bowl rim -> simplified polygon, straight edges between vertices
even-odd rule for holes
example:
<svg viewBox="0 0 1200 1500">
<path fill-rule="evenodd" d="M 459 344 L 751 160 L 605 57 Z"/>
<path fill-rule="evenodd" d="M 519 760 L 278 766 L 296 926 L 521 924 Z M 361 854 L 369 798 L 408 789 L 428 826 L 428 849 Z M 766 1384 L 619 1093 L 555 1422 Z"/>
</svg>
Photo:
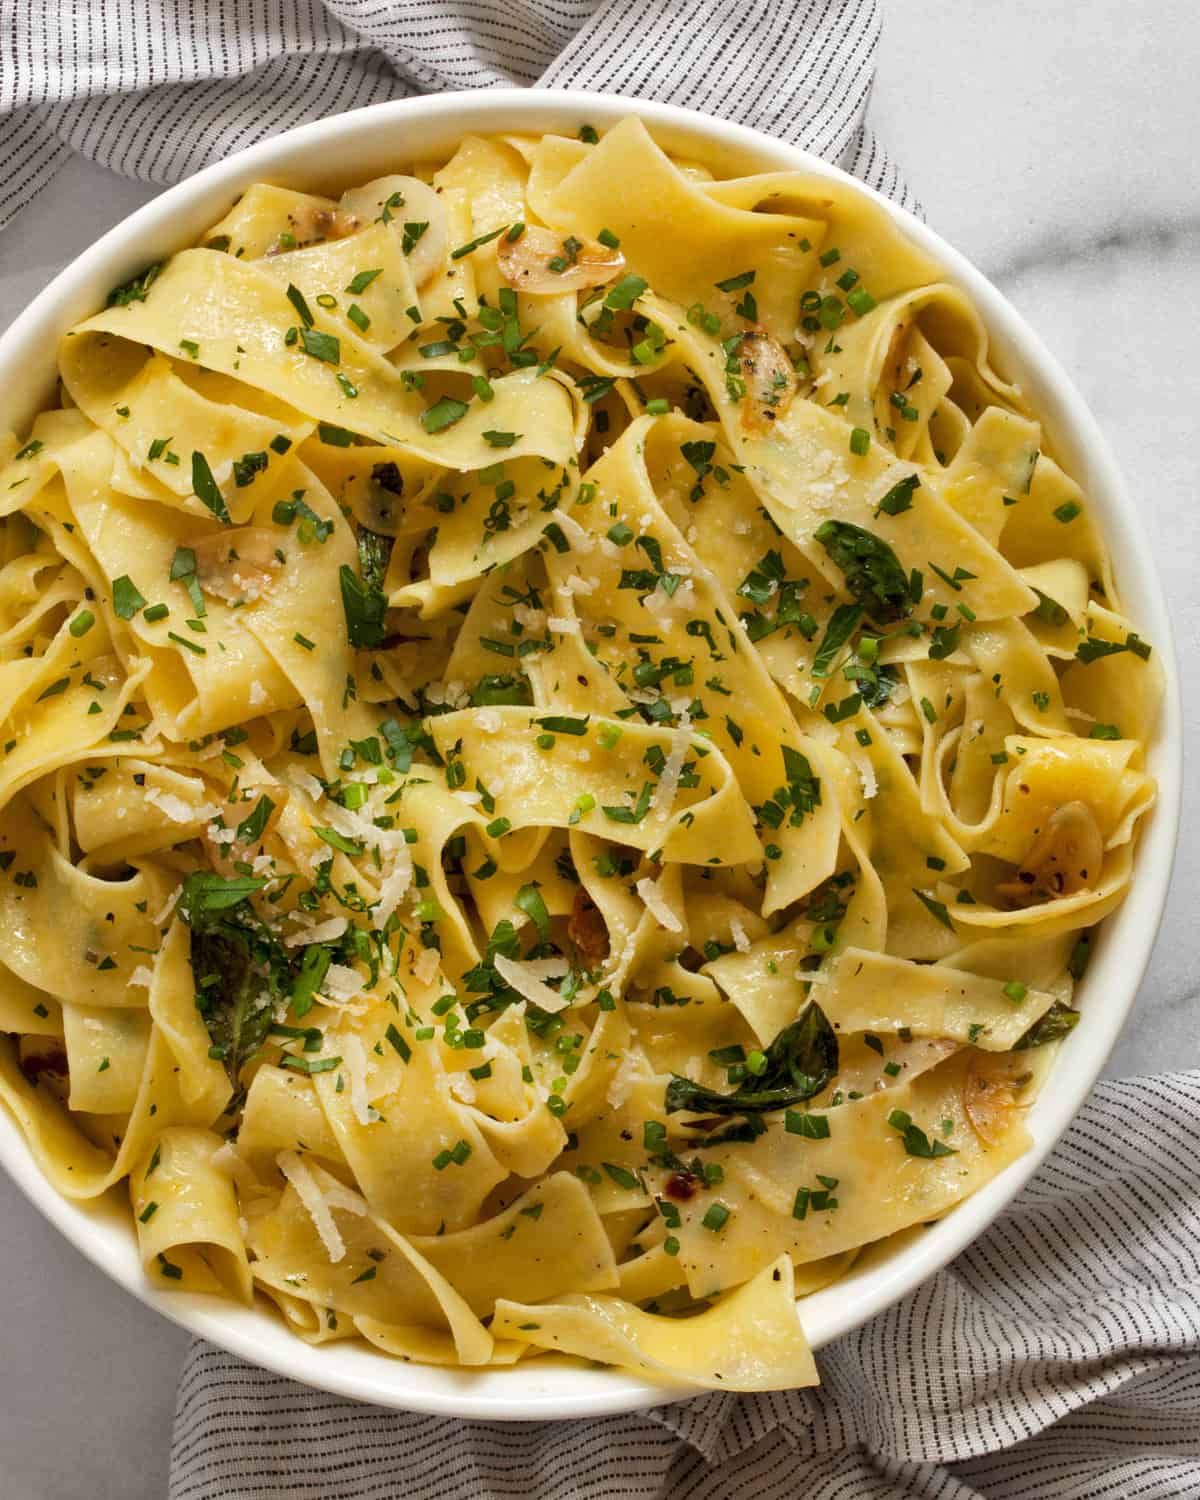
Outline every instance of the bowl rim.
<svg viewBox="0 0 1200 1500">
<path fill-rule="evenodd" d="M 384 137 L 391 160 L 420 159 L 422 149 L 405 149 L 404 127 L 449 142 L 466 134 L 574 130 L 585 120 L 604 129 L 635 113 L 660 140 L 721 165 L 756 172 L 798 170 L 846 184 L 875 203 L 971 297 L 1003 359 L 1034 390 L 1074 474 L 1101 512 L 1104 535 L 1139 626 L 1158 652 L 1165 674 L 1164 702 L 1148 760 L 1159 782 L 1157 804 L 1140 838 L 1136 876 L 1122 906 L 1105 921 L 1087 981 L 1089 1019 L 1068 1039 L 1030 1116 L 1033 1144 L 1027 1153 L 938 1221 L 874 1263 L 800 1302 L 801 1317 L 815 1349 L 857 1328 L 935 1274 L 1001 1214 L 1064 1133 L 1095 1083 L 1133 1004 L 1165 908 L 1178 826 L 1182 783 L 1182 719 L 1176 656 L 1167 600 L 1137 510 L 1106 440 L 1075 386 L 1018 311 L 970 261 L 920 220 L 840 168 L 763 132 L 675 105 L 579 90 L 503 89 L 422 95 L 376 104 L 295 127 L 215 163 L 166 191 L 115 225 L 53 278 L 0 337 L 0 426 L 23 427 L 43 405 L 30 370 L 52 371 L 58 335 L 97 306 L 104 291 L 158 256 L 183 247 L 225 211 L 218 202 L 262 178 L 329 179 L 313 162 L 346 160 L 379 150 Z M 402 1363 L 350 1341 L 311 1346 L 263 1311 L 196 1294 L 156 1292 L 141 1272 L 125 1209 L 113 1195 L 85 1205 L 62 1198 L 41 1173 L 8 1111 L 0 1109 L 0 1163 L 28 1199 L 80 1252 L 133 1295 L 177 1324 L 252 1363 L 338 1396 L 416 1412 L 488 1420 L 569 1419 L 630 1411 L 697 1396 L 697 1390 L 549 1360 L 476 1372 Z"/>
</svg>

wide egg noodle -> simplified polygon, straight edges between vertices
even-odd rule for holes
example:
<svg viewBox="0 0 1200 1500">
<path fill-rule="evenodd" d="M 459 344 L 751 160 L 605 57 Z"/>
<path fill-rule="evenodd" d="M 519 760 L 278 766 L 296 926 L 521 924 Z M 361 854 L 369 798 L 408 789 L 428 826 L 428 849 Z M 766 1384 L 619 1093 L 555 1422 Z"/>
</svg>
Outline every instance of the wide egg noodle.
<svg viewBox="0 0 1200 1500">
<path fill-rule="evenodd" d="M 783 1257 L 706 1311 L 688 1319 L 667 1318 L 644 1312 L 621 1299 L 576 1293 L 558 1303 L 526 1305 L 506 1301 L 498 1306 L 493 1326 L 499 1334 L 529 1337 L 539 1347 L 606 1361 L 617 1366 L 700 1387 L 743 1390 L 772 1389 L 785 1380 L 790 1387 L 815 1384 L 816 1369 L 796 1316 L 791 1261 Z"/>
<path fill-rule="evenodd" d="M 129 1186 L 132 1207 L 138 1227 L 139 1249 L 146 1275 L 154 1281 L 173 1279 L 185 1283 L 191 1291 L 224 1291 L 247 1303 L 252 1299 L 253 1282 L 232 1179 L 213 1162 L 223 1143 L 212 1131 L 174 1125 L 160 1133 L 153 1152 L 139 1170 L 130 1173 Z"/>
<path fill-rule="evenodd" d="M 1144 766 L 1163 687 L 1157 655 L 1124 612 L 1097 517 L 1034 407 L 1000 363 L 971 299 L 864 193 L 791 171 L 722 177 L 729 163 L 674 160 L 635 117 L 600 135 L 479 138 L 331 198 L 255 183 L 199 243 L 134 278 L 60 342 L 62 409 L 41 412 L 24 441 L 0 436 L 0 1095 L 53 1186 L 86 1201 L 125 1180 L 142 1265 L 153 1288 L 268 1301 L 311 1344 L 357 1339 L 384 1356 L 468 1369 L 559 1357 L 598 1361 L 683 1390 L 791 1388 L 817 1379 L 795 1301 L 846 1276 L 863 1249 L 937 1219 L 1026 1150 L 1025 1114 L 1073 1025 L 1088 1025 L 1086 969 L 1095 927 L 1126 893 L 1156 785 Z"/>
<path fill-rule="evenodd" d="M 516 826 L 578 827 L 585 833 L 604 834 L 615 824 L 605 807 L 630 816 L 618 822 L 623 842 L 645 850 L 662 848 L 664 860 L 721 863 L 753 858 L 757 848 L 745 803 L 724 757 L 714 748 L 700 764 L 697 787 L 682 791 L 671 808 L 646 809 L 638 816 L 638 800 L 647 786 L 654 792 L 643 764 L 647 749 L 667 750 L 670 732 L 615 721 L 591 720 L 557 739 L 553 758 L 542 753 L 536 741 L 544 731 L 535 712 L 504 708 L 461 712 L 440 717 L 431 726 L 439 749 L 453 760 L 461 758 L 471 785 L 488 763 L 503 777 L 503 789 L 495 798 L 498 815 Z M 594 799 L 586 811 L 578 807 L 581 796 Z M 606 730 L 614 741 L 606 750 Z M 722 832 L 719 846 L 714 840 L 718 827 Z"/>
</svg>

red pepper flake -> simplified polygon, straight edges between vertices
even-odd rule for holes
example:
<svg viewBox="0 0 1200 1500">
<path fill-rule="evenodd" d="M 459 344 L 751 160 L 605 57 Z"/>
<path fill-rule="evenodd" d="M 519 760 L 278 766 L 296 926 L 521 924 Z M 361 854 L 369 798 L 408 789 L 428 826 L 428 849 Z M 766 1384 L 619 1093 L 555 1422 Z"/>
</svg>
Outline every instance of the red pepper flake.
<svg viewBox="0 0 1200 1500">
<path fill-rule="evenodd" d="M 685 1202 L 690 1200 L 695 1194 L 699 1185 L 699 1178 L 694 1174 L 688 1171 L 674 1173 L 665 1184 L 665 1193 L 675 1201 Z"/>
</svg>

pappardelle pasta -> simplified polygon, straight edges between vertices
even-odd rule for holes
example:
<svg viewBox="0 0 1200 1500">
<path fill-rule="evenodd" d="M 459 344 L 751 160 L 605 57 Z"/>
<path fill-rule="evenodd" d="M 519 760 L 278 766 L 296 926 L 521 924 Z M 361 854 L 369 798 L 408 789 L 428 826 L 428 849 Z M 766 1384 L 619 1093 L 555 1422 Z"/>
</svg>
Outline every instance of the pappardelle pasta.
<svg viewBox="0 0 1200 1500">
<path fill-rule="evenodd" d="M 309 1343 L 357 1337 L 398 1358 L 479 1368 L 555 1351 L 698 1386 L 752 1391 L 816 1381 L 794 1300 L 842 1277 L 865 1246 L 939 1217 L 1025 1150 L 1024 1111 L 1079 1011 L 1073 1000 L 1099 922 L 1122 898 L 1154 784 L 1143 767 L 1160 689 L 1157 658 L 1121 612 L 1100 529 L 1020 390 L 995 370 L 973 305 L 863 192 L 837 181 L 782 172 L 731 179 L 669 157 L 633 117 L 601 135 L 465 138 L 451 156 L 328 198 L 256 184 L 200 242 L 131 279 L 61 341 L 61 402 L 0 453 L 0 1094 L 51 1182 L 74 1200 L 126 1185 L 145 1274 L 159 1287 L 265 1299 Z"/>
</svg>

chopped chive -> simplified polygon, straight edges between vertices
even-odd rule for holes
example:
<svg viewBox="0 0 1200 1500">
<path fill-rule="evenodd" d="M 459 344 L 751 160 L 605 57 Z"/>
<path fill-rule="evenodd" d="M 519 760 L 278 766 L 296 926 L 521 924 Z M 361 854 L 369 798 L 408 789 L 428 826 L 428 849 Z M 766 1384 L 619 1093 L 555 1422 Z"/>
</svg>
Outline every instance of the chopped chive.
<svg viewBox="0 0 1200 1500">
<path fill-rule="evenodd" d="M 433 434 L 439 432 L 458 422 L 467 413 L 468 404 L 449 396 L 444 396 L 421 413 L 420 422 L 426 433 Z"/>
<path fill-rule="evenodd" d="M 511 226 L 503 226 L 480 236 L 452 251 L 450 258 L 455 261 L 463 258 L 482 246 L 494 240 Z"/>
<path fill-rule="evenodd" d="M 718 1200 L 713 1202 L 709 1207 L 701 1220 L 703 1227 L 713 1232 L 721 1230 L 727 1222 L 731 1215 L 731 1210 L 724 1204 Z"/>
<path fill-rule="evenodd" d="M 196 655 L 202 656 L 207 654 L 207 648 L 185 638 L 172 631 L 167 631 L 168 639 Z"/>
<path fill-rule="evenodd" d="M 293 284 L 289 283 L 286 292 L 287 298 L 299 316 L 305 328 L 311 328 L 314 320 L 310 309 L 303 293 Z"/>
</svg>

